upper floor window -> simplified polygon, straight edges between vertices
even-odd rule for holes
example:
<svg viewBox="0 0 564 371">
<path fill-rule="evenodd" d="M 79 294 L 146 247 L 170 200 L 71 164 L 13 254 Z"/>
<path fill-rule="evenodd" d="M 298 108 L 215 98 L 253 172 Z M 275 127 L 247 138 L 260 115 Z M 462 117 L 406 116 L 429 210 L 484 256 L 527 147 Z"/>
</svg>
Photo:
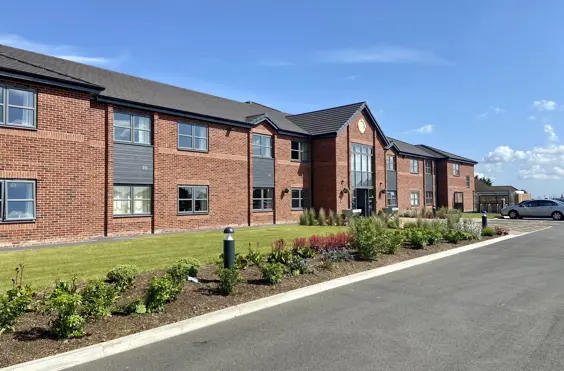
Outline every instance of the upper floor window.
<svg viewBox="0 0 564 371">
<path fill-rule="evenodd" d="M 395 156 L 387 156 L 387 170 L 391 171 L 395 171 Z"/>
<path fill-rule="evenodd" d="M 291 144 L 291 159 L 294 161 L 298 161 L 305 162 L 309 161 L 309 145 L 307 142 L 301 141 L 292 141 Z"/>
<path fill-rule="evenodd" d="M 258 134 L 253 134 L 253 156 L 258 157 L 262 157 L 271 158 L 273 157 L 272 152 L 272 136 L 268 135 Z"/>
<path fill-rule="evenodd" d="M 36 198 L 35 181 L 25 180 L 0 180 L 0 222 L 23 221 L 35 220 L 36 211 Z"/>
<path fill-rule="evenodd" d="M 374 187 L 373 174 L 373 147 L 371 146 L 354 143 L 352 144 L 351 165 L 351 177 L 353 188 L 364 187 Z"/>
<path fill-rule="evenodd" d="M 425 160 L 425 174 L 427 174 L 431 175 L 432 173 L 432 160 Z"/>
<path fill-rule="evenodd" d="M 453 166 L 453 176 L 458 176 L 456 177 L 460 176 L 460 164 L 454 163 Z"/>
<path fill-rule="evenodd" d="M 418 174 L 419 172 L 419 162 L 420 161 L 411 159 L 410 162 L 410 173 L 414 174 Z"/>
<path fill-rule="evenodd" d="M 124 112 L 114 112 L 114 141 L 150 145 L 151 143 L 151 120 L 149 116 Z"/>
<path fill-rule="evenodd" d="M 178 122 L 178 148 L 183 149 L 199 151 L 208 151 L 208 126 L 201 124 L 188 123 Z"/>
<path fill-rule="evenodd" d="M 470 178 L 470 177 L 468 174 L 466 177 L 466 187 L 469 188 L 470 188 L 471 183 Z"/>
<path fill-rule="evenodd" d="M 32 128 L 36 127 L 36 95 L 35 91 L 31 90 L 6 86 L 0 86 L 0 125 L 5 125 Z"/>
</svg>

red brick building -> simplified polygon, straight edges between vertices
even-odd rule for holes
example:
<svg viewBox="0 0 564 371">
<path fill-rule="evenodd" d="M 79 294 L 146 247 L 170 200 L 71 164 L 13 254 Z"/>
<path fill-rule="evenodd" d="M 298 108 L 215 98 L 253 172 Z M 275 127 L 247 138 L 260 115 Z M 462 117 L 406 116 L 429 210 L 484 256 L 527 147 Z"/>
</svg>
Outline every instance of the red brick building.
<svg viewBox="0 0 564 371">
<path fill-rule="evenodd" d="M 472 210 L 474 161 L 426 146 L 410 144 L 386 137 L 365 102 L 294 115 L 252 102 L 238 102 L 65 60 L 0 45 L 0 246 L 24 243 L 69 241 L 116 235 L 268 224 L 295 223 L 304 208 L 313 207 L 341 212 L 346 209 L 360 208 L 366 215 L 390 205 L 401 208 L 443 206 Z"/>
</svg>

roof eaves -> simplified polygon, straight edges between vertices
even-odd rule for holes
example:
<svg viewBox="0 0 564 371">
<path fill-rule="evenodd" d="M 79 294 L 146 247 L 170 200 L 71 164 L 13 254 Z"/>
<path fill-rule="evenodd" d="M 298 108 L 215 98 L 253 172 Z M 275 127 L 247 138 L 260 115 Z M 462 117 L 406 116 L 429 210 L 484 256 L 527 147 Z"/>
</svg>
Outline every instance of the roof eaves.
<svg viewBox="0 0 564 371">
<path fill-rule="evenodd" d="M 50 77 L 6 68 L 0 68 L 0 76 L 10 78 L 26 81 L 49 85 L 93 93 L 98 93 L 104 90 L 105 88 L 101 86 L 93 84 L 80 82 L 67 79 Z"/>
</svg>

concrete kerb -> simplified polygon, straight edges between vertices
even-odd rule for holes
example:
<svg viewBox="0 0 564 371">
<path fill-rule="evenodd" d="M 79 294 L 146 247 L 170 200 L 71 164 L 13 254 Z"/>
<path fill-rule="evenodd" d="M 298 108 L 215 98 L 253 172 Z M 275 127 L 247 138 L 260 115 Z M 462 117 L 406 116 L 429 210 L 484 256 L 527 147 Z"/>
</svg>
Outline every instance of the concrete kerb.
<svg viewBox="0 0 564 371">
<path fill-rule="evenodd" d="M 183 334 L 244 315 L 343 286 L 383 275 L 457 254 L 522 236 L 529 233 L 524 233 L 519 235 L 510 235 L 440 252 L 362 272 L 267 297 L 174 323 L 83 348 L 19 364 L 1 369 L 5 371 L 46 371 L 60 370 L 99 359 L 147 345 Z"/>
</svg>

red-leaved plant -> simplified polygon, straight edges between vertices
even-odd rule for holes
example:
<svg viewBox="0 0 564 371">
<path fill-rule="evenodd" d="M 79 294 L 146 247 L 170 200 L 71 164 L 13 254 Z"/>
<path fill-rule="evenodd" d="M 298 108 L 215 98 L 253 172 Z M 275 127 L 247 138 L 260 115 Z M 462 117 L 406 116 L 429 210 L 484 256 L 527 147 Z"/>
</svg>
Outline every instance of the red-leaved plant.
<svg viewBox="0 0 564 371">
<path fill-rule="evenodd" d="M 298 238 L 294 239 L 293 244 L 293 248 L 296 249 L 306 247 L 308 247 L 308 239 L 305 237 L 301 237 L 303 238 Z"/>
<path fill-rule="evenodd" d="M 337 234 L 331 234 L 324 236 L 314 235 L 309 238 L 309 246 L 313 248 L 319 252 L 338 251 L 342 251 L 346 249 L 350 244 L 351 238 L 350 233 L 346 232 L 342 232 Z"/>
</svg>

